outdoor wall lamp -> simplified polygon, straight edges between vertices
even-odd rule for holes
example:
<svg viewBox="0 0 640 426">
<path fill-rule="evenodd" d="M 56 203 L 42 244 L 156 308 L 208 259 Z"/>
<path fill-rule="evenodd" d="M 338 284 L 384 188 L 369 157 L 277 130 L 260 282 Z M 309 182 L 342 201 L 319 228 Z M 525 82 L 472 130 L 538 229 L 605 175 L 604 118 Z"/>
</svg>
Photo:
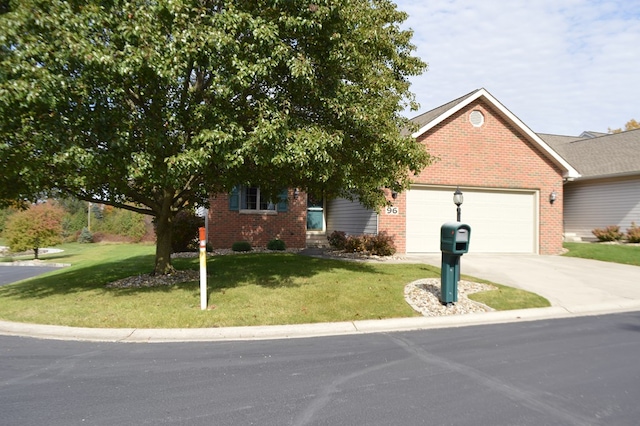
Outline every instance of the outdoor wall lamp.
<svg viewBox="0 0 640 426">
<path fill-rule="evenodd" d="M 460 190 L 458 186 L 455 192 L 454 191 L 453 200 L 454 203 L 457 207 L 457 222 L 461 222 L 461 207 L 460 207 L 463 203 L 463 194 Z"/>
<path fill-rule="evenodd" d="M 295 188 L 294 191 L 293 196 L 294 194 L 294 199 L 298 199 L 299 197 L 299 192 L 300 194 L 299 188 Z"/>
<path fill-rule="evenodd" d="M 550 193 L 549 198 L 549 202 L 552 204 L 556 201 L 557 197 L 557 192 L 554 190 Z"/>
<path fill-rule="evenodd" d="M 394 200 L 397 199 L 398 195 L 398 192 L 393 190 L 391 191 L 391 195 Z"/>
</svg>

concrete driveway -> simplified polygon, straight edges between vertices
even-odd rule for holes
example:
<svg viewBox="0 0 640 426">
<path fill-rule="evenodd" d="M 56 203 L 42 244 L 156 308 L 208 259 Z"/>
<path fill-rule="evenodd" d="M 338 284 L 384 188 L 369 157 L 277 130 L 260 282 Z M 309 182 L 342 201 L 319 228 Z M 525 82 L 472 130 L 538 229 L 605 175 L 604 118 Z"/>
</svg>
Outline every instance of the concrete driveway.
<svg viewBox="0 0 640 426">
<path fill-rule="evenodd" d="M 559 256 L 488 254 L 477 254 L 469 253 L 461 257 L 461 273 L 534 292 L 548 299 L 553 306 L 562 307 L 573 313 L 590 311 L 596 308 L 604 308 L 608 306 L 612 309 L 637 306 L 640 301 L 640 267 L 600 261 Z M 411 255 L 412 259 L 440 267 L 441 254 L 426 254 L 424 255 Z"/>
</svg>

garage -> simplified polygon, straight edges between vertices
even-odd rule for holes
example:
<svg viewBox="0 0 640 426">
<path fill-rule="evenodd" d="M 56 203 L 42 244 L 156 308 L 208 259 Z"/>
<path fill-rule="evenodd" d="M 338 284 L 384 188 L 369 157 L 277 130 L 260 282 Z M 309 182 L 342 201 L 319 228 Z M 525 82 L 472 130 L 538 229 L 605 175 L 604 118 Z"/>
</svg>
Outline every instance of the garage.
<svg viewBox="0 0 640 426">
<path fill-rule="evenodd" d="M 471 230 L 470 253 L 538 253 L 538 198 L 537 191 L 529 190 L 494 190 L 461 188 L 464 198 L 461 221 L 470 225 Z M 440 252 L 440 228 L 443 223 L 456 220 L 456 207 L 453 203 L 453 193 L 456 188 L 446 187 L 414 187 L 407 192 L 406 237 L 407 253 L 425 253 Z"/>
</svg>

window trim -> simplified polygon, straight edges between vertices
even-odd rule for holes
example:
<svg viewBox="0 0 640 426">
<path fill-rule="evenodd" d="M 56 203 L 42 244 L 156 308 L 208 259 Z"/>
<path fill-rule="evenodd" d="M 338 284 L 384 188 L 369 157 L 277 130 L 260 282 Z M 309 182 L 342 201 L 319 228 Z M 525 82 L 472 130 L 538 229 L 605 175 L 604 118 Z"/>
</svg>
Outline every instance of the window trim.
<svg viewBox="0 0 640 426">
<path fill-rule="evenodd" d="M 254 212 L 264 213 L 265 212 L 277 212 L 277 204 L 270 201 L 261 201 L 260 187 L 248 186 L 244 185 L 240 187 L 239 194 L 240 199 L 239 202 L 239 210 L 241 213 Z M 248 191 L 255 189 L 255 204 L 256 208 L 247 208 L 248 201 L 247 200 L 250 195 Z M 267 206 L 267 208 L 261 208 L 263 204 Z"/>
<path fill-rule="evenodd" d="M 267 205 L 269 206 L 273 206 L 273 208 L 263 209 L 257 208 L 262 204 L 260 197 L 260 189 L 261 188 L 249 185 L 236 185 L 229 194 L 229 210 L 236 211 L 242 214 L 250 214 L 273 215 L 280 213 L 284 213 L 288 211 L 288 198 L 289 188 L 284 188 L 280 195 L 278 202 L 269 201 Z M 252 188 L 256 188 L 256 209 L 246 208 L 246 198 L 247 190 Z"/>
</svg>

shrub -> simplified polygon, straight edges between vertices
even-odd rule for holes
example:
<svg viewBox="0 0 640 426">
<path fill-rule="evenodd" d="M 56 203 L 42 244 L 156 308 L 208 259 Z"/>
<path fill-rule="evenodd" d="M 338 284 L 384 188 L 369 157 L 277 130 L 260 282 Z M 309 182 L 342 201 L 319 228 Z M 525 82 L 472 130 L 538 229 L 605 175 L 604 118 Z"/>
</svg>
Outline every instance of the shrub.
<svg viewBox="0 0 640 426">
<path fill-rule="evenodd" d="M 381 232 L 377 235 L 373 235 L 347 236 L 344 246 L 344 252 L 366 252 L 373 255 L 382 256 L 388 256 L 393 255 L 396 251 L 395 245 L 392 238 L 385 232 Z"/>
<path fill-rule="evenodd" d="M 608 226 L 605 228 L 597 228 L 591 231 L 596 236 L 599 241 L 616 241 L 622 239 L 623 235 L 620 231 L 619 226 Z"/>
<path fill-rule="evenodd" d="M 366 252 L 366 245 L 365 241 L 367 237 L 365 236 L 361 236 L 351 235 L 346 238 L 344 250 L 347 252 Z"/>
<path fill-rule="evenodd" d="M 640 243 L 640 226 L 636 225 L 635 222 L 631 222 L 631 227 L 627 229 L 627 238 L 629 243 Z"/>
<path fill-rule="evenodd" d="M 88 228 L 84 227 L 80 233 L 77 240 L 78 243 L 92 243 L 94 242 L 93 235 L 88 229 Z"/>
<path fill-rule="evenodd" d="M 246 241 L 236 241 L 238 242 L 234 242 L 232 246 L 232 250 L 236 252 L 248 252 L 252 250 L 252 248 L 250 242 Z"/>
<path fill-rule="evenodd" d="M 176 215 L 173 222 L 172 243 L 172 248 L 173 252 L 197 251 L 199 248 L 199 232 L 199 228 L 204 226 L 204 218 L 197 216 L 194 212 L 188 211 L 179 211 Z"/>
<path fill-rule="evenodd" d="M 277 251 L 284 251 L 286 248 L 285 242 L 281 240 L 276 238 L 269 241 L 267 245 L 267 249 Z"/>
<path fill-rule="evenodd" d="M 334 231 L 329 235 L 327 237 L 330 246 L 338 250 L 344 250 L 347 238 L 345 232 L 341 231 Z"/>
<path fill-rule="evenodd" d="M 383 231 L 378 234 L 379 235 L 369 236 L 366 240 L 366 249 L 372 254 L 380 256 L 390 256 L 394 254 L 396 250 L 392 237 Z"/>
</svg>

